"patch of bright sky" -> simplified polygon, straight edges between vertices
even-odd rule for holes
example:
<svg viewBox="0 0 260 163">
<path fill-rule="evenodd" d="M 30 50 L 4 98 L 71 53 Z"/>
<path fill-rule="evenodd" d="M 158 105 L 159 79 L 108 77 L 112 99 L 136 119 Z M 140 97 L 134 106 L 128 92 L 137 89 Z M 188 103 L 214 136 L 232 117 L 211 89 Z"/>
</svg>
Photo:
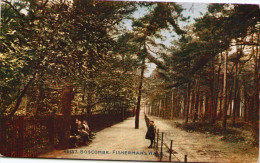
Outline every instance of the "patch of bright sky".
<svg viewBox="0 0 260 163">
<path fill-rule="evenodd" d="M 194 18 L 196 18 L 200 17 L 204 14 L 206 13 L 208 4 L 206 3 L 177 3 L 181 5 L 182 5 L 185 10 L 182 13 L 184 17 L 190 17 L 189 21 L 185 22 L 178 22 L 181 28 L 182 28 L 187 25 L 194 23 Z M 157 39 L 156 42 L 165 44 L 168 47 L 172 46 L 172 41 L 178 39 L 179 37 L 175 34 L 177 33 L 167 30 L 162 30 L 160 34 L 166 38 L 163 40 L 161 40 Z M 133 17 L 135 18 L 139 18 L 143 16 L 149 12 L 146 8 L 140 8 L 135 12 L 133 13 Z M 145 72 L 145 76 L 148 77 L 151 75 L 156 66 L 154 63 L 147 63 L 147 71 Z M 132 20 L 125 20 L 124 23 L 126 27 L 126 29 L 131 30 L 132 30 Z M 157 57 L 155 53 L 154 55 L 156 57 Z"/>
<path fill-rule="evenodd" d="M 183 28 L 186 26 L 191 24 L 195 22 L 194 19 L 195 18 L 201 17 L 202 15 L 206 13 L 208 4 L 204 3 L 177 3 L 181 5 L 182 5 L 185 10 L 182 13 L 184 17 L 188 17 L 189 15 L 190 19 L 188 21 L 184 22 L 182 21 L 178 22 L 180 27 Z M 164 30 L 163 30 L 161 34 L 166 37 L 166 40 L 161 43 L 163 43 L 168 47 L 172 46 L 172 41 L 181 38 L 173 32 L 168 31 Z"/>
</svg>

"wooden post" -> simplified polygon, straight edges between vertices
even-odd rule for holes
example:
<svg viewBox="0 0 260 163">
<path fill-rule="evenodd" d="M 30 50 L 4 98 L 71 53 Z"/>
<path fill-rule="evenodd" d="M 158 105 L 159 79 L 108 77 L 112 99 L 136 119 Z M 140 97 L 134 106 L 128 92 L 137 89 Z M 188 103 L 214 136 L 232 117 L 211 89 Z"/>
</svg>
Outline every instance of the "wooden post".
<svg viewBox="0 0 260 163">
<path fill-rule="evenodd" d="M 173 140 L 172 139 L 170 145 L 170 149 L 169 154 L 170 152 L 169 157 L 169 161 L 171 162 L 172 149 Z"/>
<path fill-rule="evenodd" d="M 156 149 L 156 153 L 158 153 L 158 147 L 159 135 L 159 130 L 158 128 L 157 135 L 157 142 Z"/>
<path fill-rule="evenodd" d="M 160 161 L 162 161 L 163 153 L 162 149 L 163 151 L 163 132 L 162 132 L 161 145 L 160 159 Z"/>
<path fill-rule="evenodd" d="M 184 162 L 187 162 L 187 155 L 185 155 Z"/>
<path fill-rule="evenodd" d="M 155 134 L 157 134 L 156 131 L 156 127 L 155 127 L 154 131 L 155 129 L 154 133 L 155 131 Z M 156 144 L 155 140 L 154 139 L 154 148 Z"/>
</svg>

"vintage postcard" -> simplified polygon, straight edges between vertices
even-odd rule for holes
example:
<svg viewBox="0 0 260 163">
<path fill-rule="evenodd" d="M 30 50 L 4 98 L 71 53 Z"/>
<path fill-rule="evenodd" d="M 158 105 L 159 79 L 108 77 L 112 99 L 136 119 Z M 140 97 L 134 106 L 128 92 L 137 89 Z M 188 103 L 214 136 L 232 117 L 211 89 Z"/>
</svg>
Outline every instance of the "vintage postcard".
<svg viewBox="0 0 260 163">
<path fill-rule="evenodd" d="M 260 3 L 243 4 L 233 3 L 202 3 L 174 1 L 125 1 L 91 0 L 1 0 L 0 57 L 0 158 L 23 158 L 127 161 L 172 162 L 220 162 L 253 163 L 259 161 L 259 105 L 260 27 Z"/>
</svg>

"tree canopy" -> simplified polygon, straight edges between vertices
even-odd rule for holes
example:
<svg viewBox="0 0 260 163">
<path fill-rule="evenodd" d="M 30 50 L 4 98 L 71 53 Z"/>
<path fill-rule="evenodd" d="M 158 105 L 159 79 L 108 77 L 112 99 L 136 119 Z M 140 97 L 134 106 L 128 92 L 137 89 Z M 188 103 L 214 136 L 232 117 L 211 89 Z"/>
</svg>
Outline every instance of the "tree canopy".
<svg viewBox="0 0 260 163">
<path fill-rule="evenodd" d="M 206 13 L 195 19 L 193 23 L 183 27 L 180 22 L 186 22 L 190 19 L 184 15 L 185 10 L 181 4 L 170 2 L 126 2 L 90 1 L 76 0 L 72 1 L 46 0 L 37 1 L 31 0 L 12 1 L 4 0 L 2 4 L 1 16 L 0 73 L 0 110 L 1 116 L 5 115 L 12 116 L 16 114 L 22 114 L 36 116 L 48 114 L 61 114 L 61 105 L 62 91 L 68 86 L 73 86 L 72 114 L 93 114 L 97 111 L 104 112 L 109 112 L 122 109 L 140 108 L 142 99 L 155 112 L 157 105 L 168 107 L 171 117 L 175 116 L 185 118 L 187 123 L 189 117 L 195 121 L 200 119 L 208 121 L 213 124 L 218 120 L 222 120 L 224 127 L 228 115 L 232 117 L 233 124 L 243 116 L 246 121 L 256 122 L 259 114 L 259 22 L 260 18 L 259 5 L 220 4 L 209 4 Z M 163 31 L 173 32 L 176 38 L 168 47 L 164 43 Z M 148 62 L 157 65 L 151 77 L 144 76 Z M 137 11 L 147 11 L 136 17 L 134 16 Z"/>
</svg>

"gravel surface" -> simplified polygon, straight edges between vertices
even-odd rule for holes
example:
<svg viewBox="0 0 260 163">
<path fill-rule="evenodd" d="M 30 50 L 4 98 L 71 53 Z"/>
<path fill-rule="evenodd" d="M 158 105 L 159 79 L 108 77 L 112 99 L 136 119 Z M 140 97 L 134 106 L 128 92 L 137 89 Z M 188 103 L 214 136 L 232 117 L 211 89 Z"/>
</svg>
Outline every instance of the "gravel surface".
<svg viewBox="0 0 260 163">
<path fill-rule="evenodd" d="M 147 130 L 147 128 L 145 123 L 143 111 L 141 111 L 140 116 L 140 126 L 138 130 L 134 128 L 135 121 L 134 117 L 130 117 L 122 122 L 100 131 L 96 133 L 96 138 L 87 146 L 82 146 L 77 148 L 65 150 L 57 150 L 38 156 L 41 158 L 60 158 L 83 159 L 90 159 L 121 160 L 125 160 L 148 161 L 158 161 L 154 154 L 154 149 L 148 148 L 150 142 L 144 138 Z"/>
<path fill-rule="evenodd" d="M 38 156 L 42 158 L 60 158 L 83 159 L 119 160 L 151 161 L 158 161 L 154 154 L 154 149 L 147 148 L 149 141 L 144 139 L 147 128 L 145 123 L 143 110 L 140 114 L 140 129 L 134 129 L 134 117 L 131 117 L 120 123 L 114 125 L 101 131 L 97 132 L 96 137 L 91 144 L 77 148 L 65 150 L 57 150 Z M 175 127 L 174 123 L 177 121 L 180 122 L 180 120 L 167 120 L 153 116 L 149 116 L 150 119 L 155 121 L 155 126 L 164 132 L 164 142 L 170 147 L 170 140 L 173 140 L 173 144 L 174 156 L 172 156 L 172 161 L 184 161 L 184 155 L 187 155 L 188 162 L 228 162 L 249 163 L 258 162 L 258 154 L 259 148 L 250 146 L 245 144 L 224 142 L 220 140 L 221 136 L 200 133 L 198 132 L 187 132 Z M 164 154 L 163 161 L 168 161 L 169 154 L 166 148 L 163 150 Z"/>
<path fill-rule="evenodd" d="M 170 147 L 170 140 L 173 140 L 173 149 L 175 152 L 175 158 L 184 161 L 184 156 L 186 153 L 189 162 L 233 162 L 254 163 L 258 162 L 258 156 L 259 148 L 248 145 L 241 143 L 231 143 L 225 142 L 220 140 L 221 136 L 218 136 L 209 134 L 205 134 L 197 132 L 187 132 L 175 127 L 174 123 L 177 121 L 179 122 L 181 120 L 166 120 L 158 117 L 152 116 L 148 116 L 150 120 L 154 120 L 156 126 L 159 130 L 164 132 L 164 142 Z M 168 156 L 169 154 L 164 151 L 164 154 Z"/>
</svg>

